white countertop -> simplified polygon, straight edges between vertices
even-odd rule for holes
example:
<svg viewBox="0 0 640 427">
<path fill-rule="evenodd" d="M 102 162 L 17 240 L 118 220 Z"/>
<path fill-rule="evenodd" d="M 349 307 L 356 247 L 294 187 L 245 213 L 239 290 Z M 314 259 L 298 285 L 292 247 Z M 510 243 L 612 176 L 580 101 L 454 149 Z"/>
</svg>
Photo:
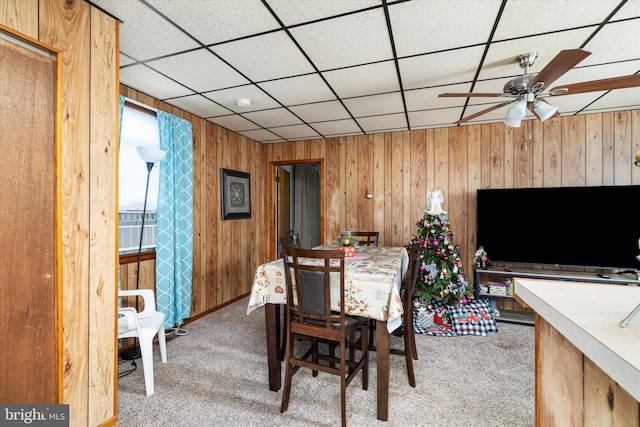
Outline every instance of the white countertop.
<svg viewBox="0 0 640 427">
<path fill-rule="evenodd" d="M 640 313 L 633 318 L 625 329 L 618 325 L 640 302 L 640 286 L 631 286 L 563 281 L 514 278 L 514 293 L 557 330 L 591 360 L 638 401 L 640 401 Z"/>
</svg>

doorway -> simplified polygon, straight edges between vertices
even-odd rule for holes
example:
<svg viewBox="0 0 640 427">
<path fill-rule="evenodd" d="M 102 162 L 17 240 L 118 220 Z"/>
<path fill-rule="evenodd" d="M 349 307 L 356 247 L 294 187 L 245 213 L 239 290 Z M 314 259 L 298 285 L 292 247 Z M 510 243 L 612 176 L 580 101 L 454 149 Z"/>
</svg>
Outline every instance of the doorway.
<svg viewBox="0 0 640 427">
<path fill-rule="evenodd" d="M 323 209 L 324 205 L 323 188 L 323 160 L 306 160 L 304 161 L 272 162 L 273 179 L 272 194 L 273 206 L 270 223 L 274 225 L 273 243 L 270 247 L 270 257 L 275 258 L 278 237 L 294 232 L 299 234 L 301 246 L 309 248 L 323 243 Z"/>
</svg>

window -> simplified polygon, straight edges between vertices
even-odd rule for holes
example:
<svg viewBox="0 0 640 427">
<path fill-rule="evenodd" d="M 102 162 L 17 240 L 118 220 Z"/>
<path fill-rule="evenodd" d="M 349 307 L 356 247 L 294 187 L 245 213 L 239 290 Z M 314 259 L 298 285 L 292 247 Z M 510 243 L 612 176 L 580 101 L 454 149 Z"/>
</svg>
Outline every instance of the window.
<svg viewBox="0 0 640 427">
<path fill-rule="evenodd" d="M 142 145 L 159 147 L 159 133 L 157 116 L 125 106 L 123 111 L 119 158 L 119 254 L 133 253 L 137 252 L 140 242 L 140 235 L 147 177 L 147 165 L 137 154 L 136 147 Z M 156 164 L 149 175 L 149 184 L 142 247 L 143 251 L 155 248 L 156 230 L 156 216 L 159 182 L 159 164 Z"/>
</svg>

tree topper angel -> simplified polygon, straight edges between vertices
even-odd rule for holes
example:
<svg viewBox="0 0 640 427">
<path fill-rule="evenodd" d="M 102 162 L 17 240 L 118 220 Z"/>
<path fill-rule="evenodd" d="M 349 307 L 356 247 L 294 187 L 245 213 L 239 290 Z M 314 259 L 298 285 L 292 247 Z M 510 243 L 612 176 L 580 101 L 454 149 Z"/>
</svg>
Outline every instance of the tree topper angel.
<svg viewBox="0 0 640 427">
<path fill-rule="evenodd" d="M 444 203 L 444 197 L 442 191 L 439 189 L 437 189 L 432 192 L 430 191 L 427 192 L 427 213 L 431 215 L 435 215 L 446 214 L 446 210 L 445 212 L 442 208 L 442 204 Z"/>
</svg>

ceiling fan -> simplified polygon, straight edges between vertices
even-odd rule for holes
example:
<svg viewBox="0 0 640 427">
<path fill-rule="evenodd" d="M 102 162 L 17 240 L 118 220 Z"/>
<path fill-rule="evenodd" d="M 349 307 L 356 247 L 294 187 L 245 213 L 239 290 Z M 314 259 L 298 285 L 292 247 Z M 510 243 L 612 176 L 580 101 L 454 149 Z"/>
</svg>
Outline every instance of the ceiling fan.
<svg viewBox="0 0 640 427">
<path fill-rule="evenodd" d="M 539 73 L 533 73 L 528 70 L 534 63 L 537 57 L 537 51 L 519 55 L 517 59 L 520 65 L 524 70 L 524 74 L 509 81 L 504 85 L 502 93 L 443 93 L 438 97 L 505 97 L 514 99 L 493 106 L 455 122 L 455 124 L 463 123 L 507 105 L 514 103 L 513 107 L 508 110 L 506 124 L 513 127 L 519 127 L 521 121 L 526 115 L 527 108 L 542 121 L 560 115 L 556 108 L 543 99 L 547 97 L 559 96 L 640 86 L 640 74 L 588 81 L 546 89 L 556 80 L 590 55 L 590 52 L 581 49 L 561 50 Z"/>
</svg>

